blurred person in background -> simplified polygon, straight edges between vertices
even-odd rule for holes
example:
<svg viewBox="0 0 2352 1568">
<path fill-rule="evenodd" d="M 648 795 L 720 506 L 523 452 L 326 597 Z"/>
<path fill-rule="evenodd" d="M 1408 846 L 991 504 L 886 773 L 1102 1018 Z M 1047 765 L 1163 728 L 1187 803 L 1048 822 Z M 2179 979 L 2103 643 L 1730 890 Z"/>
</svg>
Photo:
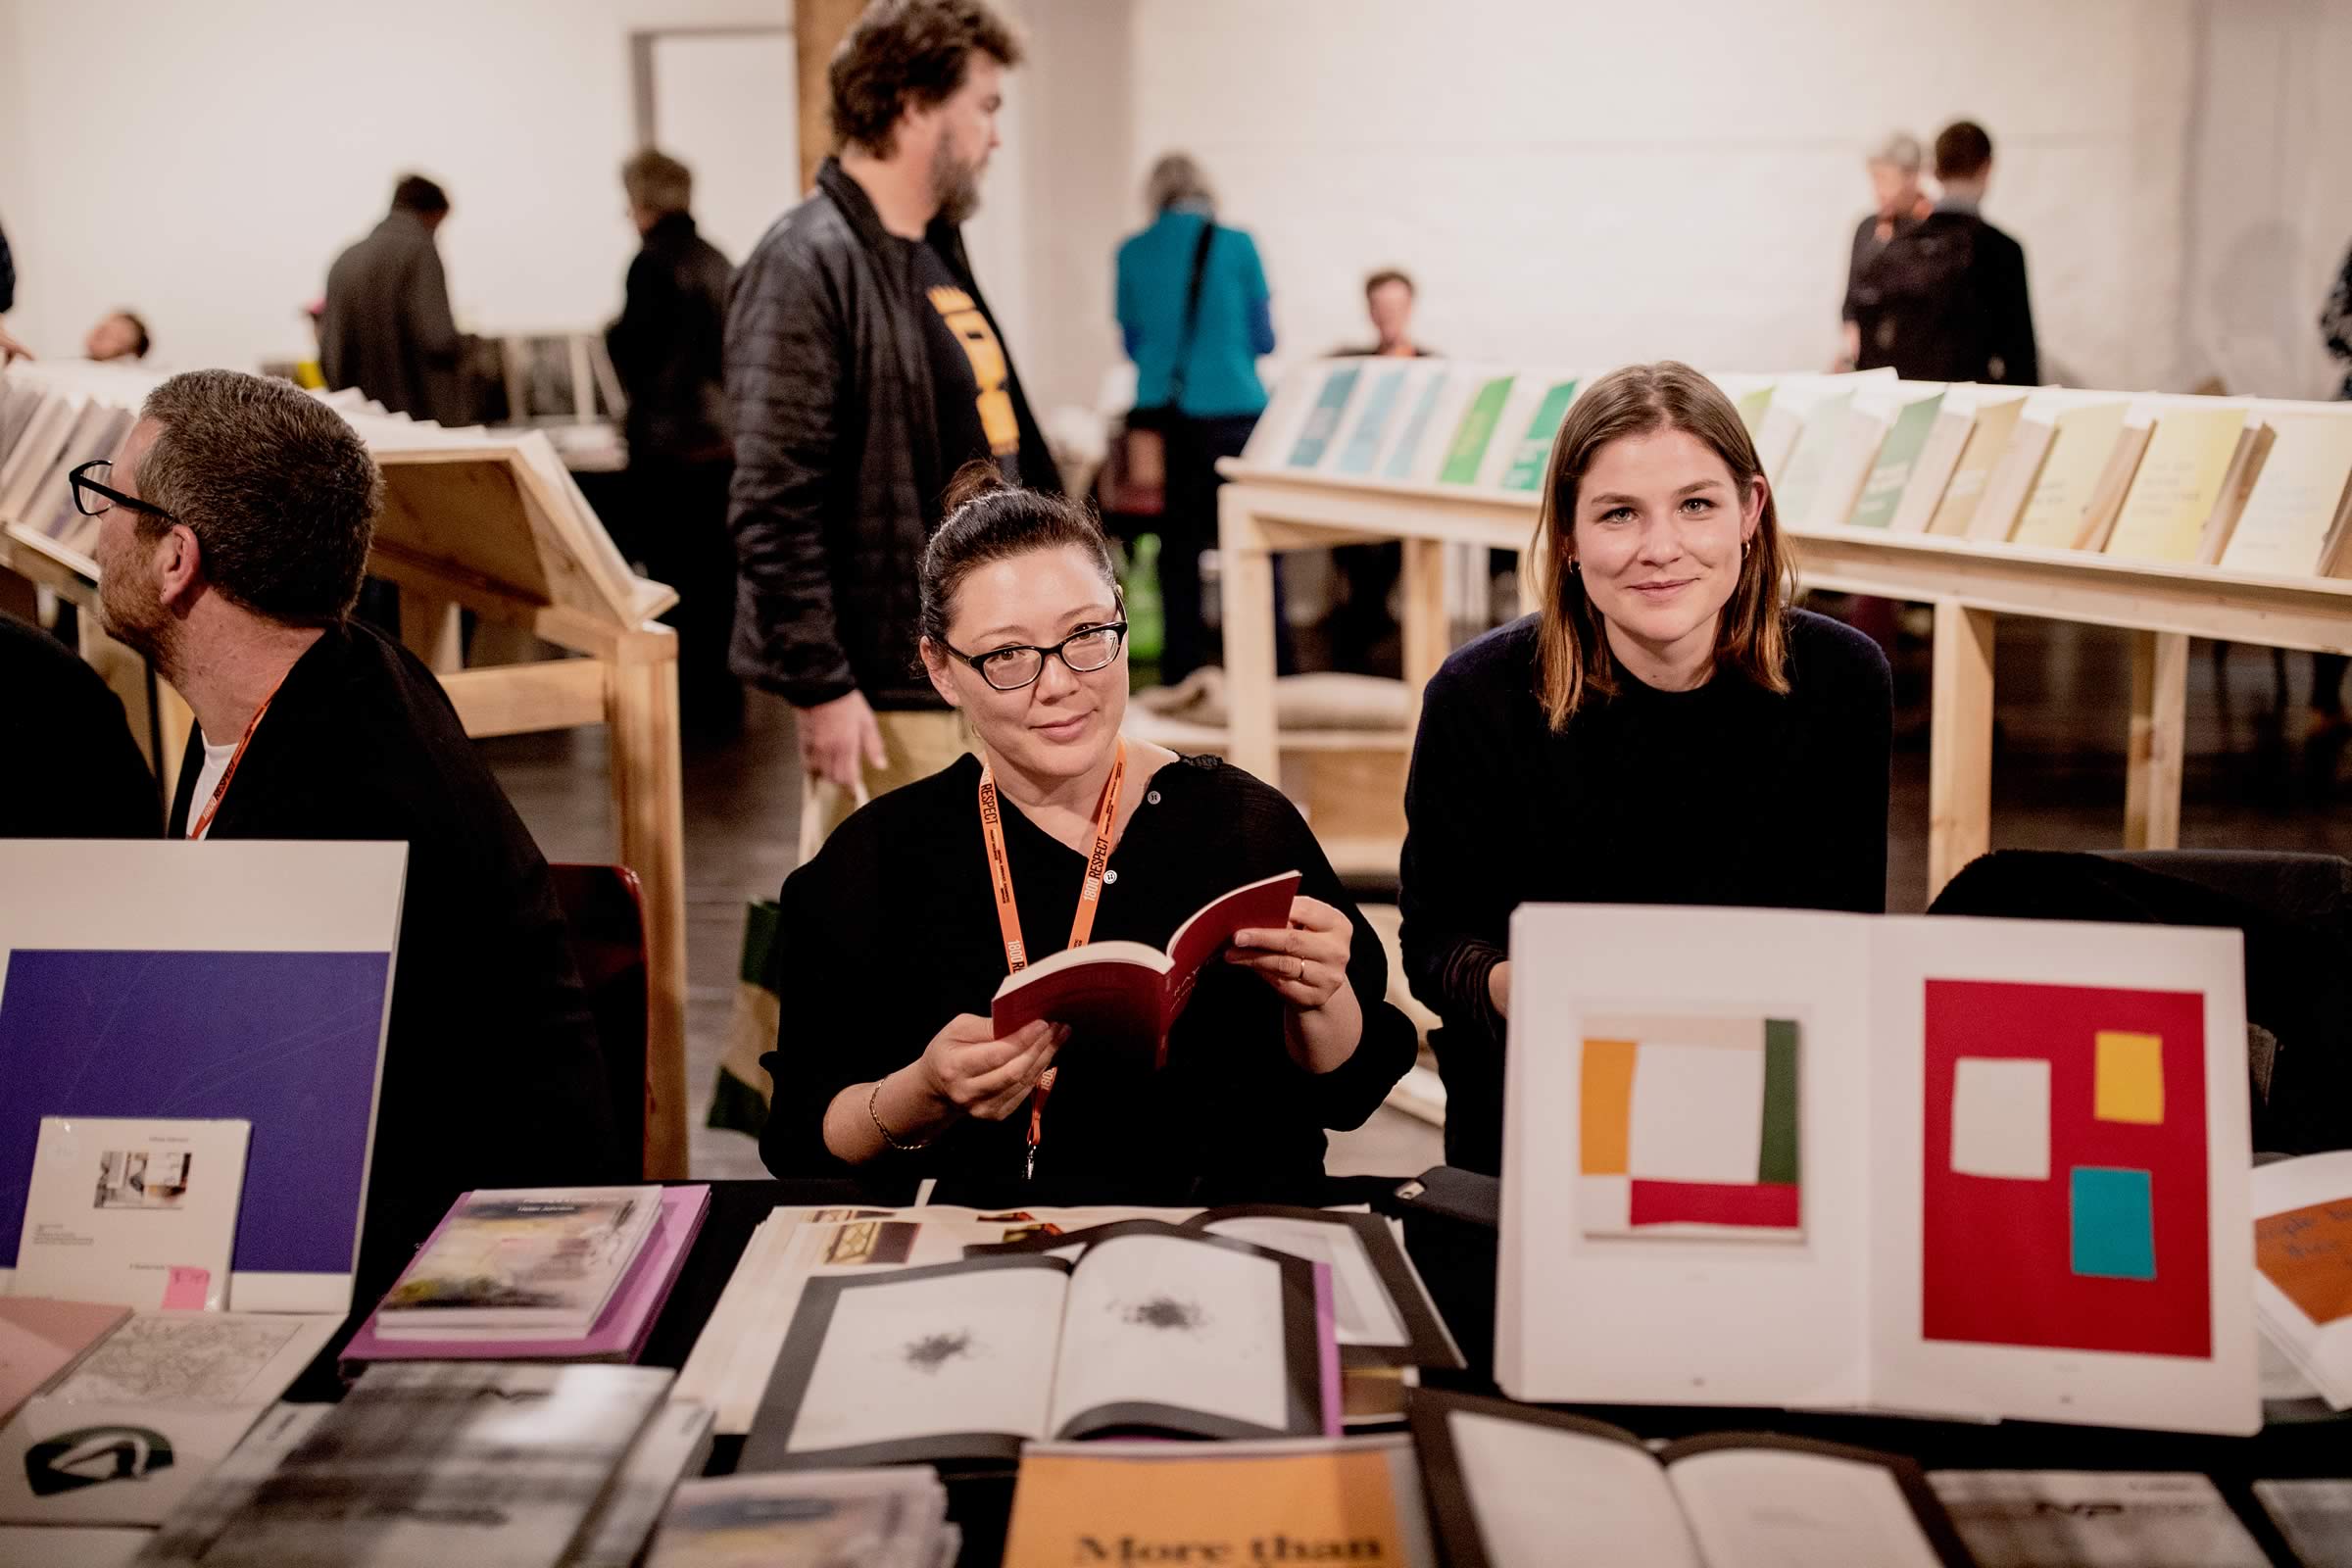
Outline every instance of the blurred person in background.
<svg viewBox="0 0 2352 1568">
<path fill-rule="evenodd" d="M 1858 369 L 1891 367 L 1905 380 L 2037 385 L 2040 375 L 2023 250 L 2018 241 L 1984 220 L 1980 211 L 1993 168 L 1992 142 L 1983 126 L 1961 120 L 1945 127 L 1935 142 L 1936 174 L 1942 191 L 1932 213 L 1907 229 L 1897 229 L 1868 263 L 1851 296 L 1856 315 Z"/>
<path fill-rule="evenodd" d="M 1869 266 L 1898 233 L 1907 233 L 1934 211 L 1934 203 L 1920 185 L 1924 154 L 1917 138 L 1900 130 L 1887 136 L 1867 158 L 1865 166 L 1874 197 L 1874 210 L 1858 221 L 1852 238 L 1847 278 L 1841 313 L 1842 351 L 1838 368 L 1849 370 L 1855 368 L 1860 354 L 1858 291 Z"/>
<path fill-rule="evenodd" d="M 1005 74 L 1022 57 L 1015 32 L 980 0 L 874 0 L 854 24 L 827 70 L 837 152 L 819 168 L 813 192 L 769 228 L 734 279 L 725 326 L 725 385 L 736 463 L 729 510 L 741 575 L 732 659 L 734 670 L 795 706 L 802 762 L 818 790 L 803 838 L 829 833 L 863 798 L 932 774 L 966 750 L 965 729 L 915 662 L 918 566 L 952 478 L 967 461 L 987 461 L 1023 487 L 1058 491 L 1058 475 L 964 250 L 959 225 L 978 209 L 981 181 L 996 146 Z"/>
<path fill-rule="evenodd" d="M 2342 686 L 2349 662 L 2341 655 L 2315 654 L 2313 663 L 2306 745 L 2306 768 L 2314 795 L 2324 796 L 2331 790 L 2347 736 L 2352 734 L 2343 702 Z M 2348 251 L 2338 277 L 2319 318 L 2323 340 L 2331 357 L 2344 365 L 2344 374 L 2334 394 L 2339 399 L 2352 400 L 2352 251 Z"/>
<path fill-rule="evenodd" d="M 370 234 L 342 252 L 329 271 L 319 329 L 321 369 L 330 389 L 356 388 L 390 411 L 450 426 L 471 423 L 475 411 L 463 369 L 464 339 L 456 327 L 435 236 L 450 213 L 450 200 L 438 184 L 420 175 L 408 173 L 396 183 L 390 211 Z"/>
<path fill-rule="evenodd" d="M 1202 602 L 1201 557 L 1217 538 L 1217 461 L 1239 456 L 1268 400 L 1255 361 L 1275 348 L 1268 288 L 1255 244 L 1248 232 L 1218 224 L 1207 179 L 1192 157 L 1173 152 L 1157 160 L 1146 182 L 1146 199 L 1153 220 L 1119 246 L 1115 264 L 1116 314 L 1126 351 L 1137 367 L 1136 406 L 1127 418 L 1130 430 L 1157 430 L 1164 445 L 1165 496 L 1158 568 L 1165 627 L 1159 678 L 1170 686 L 1215 659 Z M 1289 667 L 1289 646 L 1277 572 L 1277 662 Z"/>
<path fill-rule="evenodd" d="M 1336 547 L 1332 552 L 1334 567 L 1344 586 L 1343 598 L 1328 621 L 1334 663 L 1342 670 L 1388 674 L 1390 660 L 1375 667 L 1381 648 L 1400 632 L 1389 603 L 1401 571 L 1401 545 L 1388 542 Z M 1370 273 L 1364 284 L 1366 312 L 1375 335 L 1372 343 L 1340 350 L 1342 357 L 1431 357 L 1435 354 L 1415 337 L 1411 323 L 1418 291 L 1411 276 L 1393 267 Z M 1495 552 L 1503 561 L 1492 569 L 1508 570 L 1508 553 Z"/>
<path fill-rule="evenodd" d="M 150 332 L 141 318 L 124 309 L 111 313 L 100 319 L 89 331 L 84 340 L 84 354 L 93 362 L 145 359 L 151 348 Z"/>
<path fill-rule="evenodd" d="M 1399 269 L 1383 269 L 1368 275 L 1364 285 L 1367 316 L 1376 337 L 1371 344 L 1340 350 L 1343 357 L 1431 357 L 1435 352 L 1422 345 L 1412 334 L 1412 315 L 1417 302 L 1417 288 L 1412 278 Z"/>
<path fill-rule="evenodd" d="M 675 588 L 681 600 L 664 617 L 678 632 L 681 715 L 688 734 L 721 740 L 741 730 L 743 688 L 727 667 L 727 652 L 735 615 L 736 564 L 726 517 L 733 464 L 726 420 L 723 363 L 726 297 L 732 270 L 726 257 L 699 234 L 690 211 L 692 175 L 684 164 L 649 147 L 622 165 L 621 178 L 642 247 L 628 269 L 622 314 L 607 330 L 607 348 L 627 398 L 625 424 L 631 503 L 627 549 L 655 578 Z"/>
</svg>

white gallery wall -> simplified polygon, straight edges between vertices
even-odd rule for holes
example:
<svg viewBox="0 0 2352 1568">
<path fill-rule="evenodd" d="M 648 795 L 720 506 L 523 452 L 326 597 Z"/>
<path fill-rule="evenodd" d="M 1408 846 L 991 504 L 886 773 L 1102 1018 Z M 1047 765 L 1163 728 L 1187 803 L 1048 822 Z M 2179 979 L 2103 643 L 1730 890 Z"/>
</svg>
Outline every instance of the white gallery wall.
<svg viewBox="0 0 2352 1568">
<path fill-rule="evenodd" d="M 1152 157 L 1174 147 L 1200 156 L 1266 258 L 1284 361 L 1363 337 L 1358 281 L 1373 267 L 1401 264 L 1422 280 L 1424 336 L 1450 353 L 1593 366 L 1674 354 L 1725 369 L 1819 367 L 1832 353 L 1847 239 L 1867 201 L 1860 151 L 1895 125 L 1928 137 L 1958 114 L 1986 122 L 2000 150 L 1988 214 L 2026 243 L 2048 374 L 2112 386 L 2186 387 L 2217 374 L 2234 389 L 2311 396 L 2330 384 L 2312 321 L 2352 229 L 2352 5 L 2335 0 L 1686 0 L 1644 7 L 1554 0 L 1009 0 L 1031 34 L 971 249 L 1037 404 L 1091 403 L 1121 358 L 1110 318 L 1110 253 L 1143 219 L 1138 188 Z M 413 0 L 396 7 L 246 0 L 0 0 L 0 214 L 24 274 L 12 329 L 51 352 L 71 352 L 92 318 L 119 303 L 145 311 L 168 362 L 248 364 L 304 346 L 299 307 L 318 294 L 328 260 L 379 217 L 394 174 L 413 166 L 445 181 L 457 205 L 442 239 L 460 318 L 477 331 L 599 323 L 612 314 L 633 241 L 612 175 L 633 142 L 627 39 L 630 28 L 789 24 L 792 0 Z M 746 103 L 745 134 L 767 135 L 773 105 Z"/>
</svg>

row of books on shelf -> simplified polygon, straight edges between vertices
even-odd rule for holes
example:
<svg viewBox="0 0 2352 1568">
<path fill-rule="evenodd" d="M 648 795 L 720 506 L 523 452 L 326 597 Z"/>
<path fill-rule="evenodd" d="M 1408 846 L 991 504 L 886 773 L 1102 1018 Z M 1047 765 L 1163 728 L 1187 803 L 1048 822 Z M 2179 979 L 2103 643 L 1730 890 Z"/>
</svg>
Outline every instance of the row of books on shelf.
<svg viewBox="0 0 2352 1568">
<path fill-rule="evenodd" d="M 2105 554 L 2119 559 L 2214 566 L 2267 576 L 2352 576 L 2352 406 L 2190 396 L 1902 381 L 1882 370 L 1838 375 L 1718 375 L 1754 441 L 1784 525 L 1803 532 L 1837 526 Z M 1552 440 L 1590 375 L 1426 361 L 1398 365 L 1348 359 L 1306 366 L 1284 380 L 1244 455 L 1250 465 L 1350 480 L 1533 496 L 1540 490 Z"/>
</svg>

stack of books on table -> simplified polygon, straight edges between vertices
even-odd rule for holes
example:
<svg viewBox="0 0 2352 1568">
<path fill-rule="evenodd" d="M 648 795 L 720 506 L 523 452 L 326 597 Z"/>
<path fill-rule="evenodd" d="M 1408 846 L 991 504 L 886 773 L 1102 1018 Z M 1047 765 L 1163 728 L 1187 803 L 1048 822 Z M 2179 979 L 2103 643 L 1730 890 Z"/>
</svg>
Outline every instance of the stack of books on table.
<svg viewBox="0 0 2352 1568">
<path fill-rule="evenodd" d="M 392 1360 L 554 1360 L 635 1362 L 683 1266 L 709 1206 L 708 1186 L 632 1187 L 480 1191 L 462 1197 L 342 1355 L 348 1367 Z"/>
<path fill-rule="evenodd" d="M 961 1547 L 961 1531 L 947 1520 L 948 1493 L 933 1470 L 920 1466 L 741 1476 L 685 1482 L 678 1488 L 650 1557 L 648 1568 L 950 1568 Z"/>
<path fill-rule="evenodd" d="M 141 1568 L 268 1564 L 279 1568 L 348 1563 L 491 1565 L 507 1568 L 625 1568 L 640 1560 L 681 1478 L 699 1471 L 709 1455 L 710 1413 L 697 1406 L 666 1402 L 669 1371 L 620 1366 L 442 1362 L 369 1368 L 338 1405 L 277 1405 L 168 1521 L 136 1560 Z"/>
</svg>

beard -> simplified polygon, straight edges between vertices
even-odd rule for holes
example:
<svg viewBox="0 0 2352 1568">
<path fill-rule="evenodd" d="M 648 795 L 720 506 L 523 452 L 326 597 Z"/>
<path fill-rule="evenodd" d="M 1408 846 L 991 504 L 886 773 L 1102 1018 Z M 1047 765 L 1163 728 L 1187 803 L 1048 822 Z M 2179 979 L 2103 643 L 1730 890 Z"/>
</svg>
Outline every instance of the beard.
<svg viewBox="0 0 2352 1568">
<path fill-rule="evenodd" d="M 149 579 L 126 564 L 111 571 L 101 566 L 98 585 L 99 621 L 105 633 L 164 667 L 170 663 L 169 636 L 173 621 Z"/>
<path fill-rule="evenodd" d="M 929 183 L 938 208 L 938 218 L 952 224 L 959 224 L 968 220 L 979 210 L 982 163 L 962 163 L 956 154 L 944 134 L 935 145 L 929 172 Z"/>
</svg>

